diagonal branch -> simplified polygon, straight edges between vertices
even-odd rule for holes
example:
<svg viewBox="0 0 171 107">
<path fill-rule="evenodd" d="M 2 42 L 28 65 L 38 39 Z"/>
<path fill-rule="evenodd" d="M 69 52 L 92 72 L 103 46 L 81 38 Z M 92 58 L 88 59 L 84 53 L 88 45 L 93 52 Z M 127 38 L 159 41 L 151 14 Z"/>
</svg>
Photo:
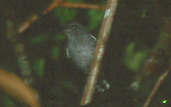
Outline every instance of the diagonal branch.
<svg viewBox="0 0 171 107">
<path fill-rule="evenodd" d="M 0 89 L 4 92 L 8 94 L 10 96 L 20 101 L 21 102 L 23 102 L 31 107 L 40 107 L 40 100 L 38 96 L 38 93 L 31 87 L 27 84 L 25 84 L 24 80 L 23 80 L 15 74 L 13 73 L 11 73 L 2 69 L 0 69 Z"/>
<path fill-rule="evenodd" d="M 81 105 L 86 105 L 91 102 L 95 88 L 96 80 L 97 82 L 99 71 L 100 73 L 100 68 L 101 64 L 104 54 L 105 49 L 109 36 L 110 31 L 112 24 L 114 18 L 113 17 L 115 14 L 117 6 L 118 0 L 108 0 L 107 6 L 104 17 L 103 23 L 100 30 L 99 34 L 99 38 L 97 42 L 96 50 L 95 51 L 94 58 L 91 68 L 91 72 L 89 74 L 85 88 L 83 94 L 81 101 Z"/>
<path fill-rule="evenodd" d="M 169 19 L 165 19 L 164 25 L 162 29 L 162 33 L 161 34 L 160 39 L 157 45 L 157 49 L 162 49 L 164 51 L 164 55 L 163 54 L 159 55 L 161 54 L 154 56 L 152 56 L 154 60 L 152 63 L 152 59 L 150 63 L 147 63 L 147 66 L 150 66 L 146 69 L 153 72 L 153 69 L 148 69 L 151 68 L 155 68 L 154 71 L 158 70 L 159 66 L 161 68 L 163 67 L 159 65 L 163 65 L 161 64 L 166 65 L 167 65 L 166 71 L 164 70 L 165 71 L 159 78 L 151 92 L 144 104 L 143 107 L 149 107 L 150 103 L 152 100 L 152 99 L 157 92 L 161 85 L 168 75 L 168 74 L 171 70 L 171 67 L 169 61 L 170 63 L 171 55 L 170 57 L 171 51 L 170 52 L 171 43 L 170 45 L 171 41 L 171 29 L 170 31 L 171 23 L 171 19 L 167 18 Z M 164 56 L 167 56 L 166 58 L 162 57 Z"/>
<path fill-rule="evenodd" d="M 152 100 L 152 99 L 156 93 L 163 82 L 168 75 L 168 74 L 171 69 L 169 69 L 161 75 L 155 85 L 147 99 L 144 104 L 143 107 L 148 107 L 150 103 Z"/>
</svg>

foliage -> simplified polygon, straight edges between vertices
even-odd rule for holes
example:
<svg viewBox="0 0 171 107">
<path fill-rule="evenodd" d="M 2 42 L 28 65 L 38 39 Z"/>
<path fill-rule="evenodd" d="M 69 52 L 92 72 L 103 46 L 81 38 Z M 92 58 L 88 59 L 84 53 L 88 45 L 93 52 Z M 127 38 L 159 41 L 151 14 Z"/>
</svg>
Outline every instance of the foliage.
<svg viewBox="0 0 171 107">
<path fill-rule="evenodd" d="M 143 62 L 144 62 L 147 55 L 147 52 L 144 50 L 138 51 L 136 52 L 134 51 L 135 47 L 135 43 L 131 42 L 133 43 L 130 43 L 126 49 L 124 61 L 125 64 L 128 68 L 129 69 L 135 72 L 137 72 L 142 66 Z"/>
<path fill-rule="evenodd" d="M 34 64 L 32 65 L 33 69 L 35 72 L 39 77 L 43 77 L 44 75 L 45 59 L 43 58 L 38 58 L 40 59 L 36 59 Z"/>
<path fill-rule="evenodd" d="M 147 15 L 147 9 L 143 9 L 141 15 L 142 18 L 145 18 Z"/>
<path fill-rule="evenodd" d="M 35 45 L 39 45 L 44 43 L 48 43 L 47 42 L 49 39 L 48 35 L 41 34 L 41 35 L 36 36 L 31 39 L 30 44 L 34 46 Z"/>
<path fill-rule="evenodd" d="M 77 9 L 69 8 L 64 8 L 60 7 L 62 8 L 56 8 L 55 11 L 55 16 L 57 16 L 57 19 L 58 17 L 60 23 L 63 24 L 68 22 L 72 20 L 76 17 L 77 13 Z M 83 0 L 68 0 L 66 1 L 75 2 L 80 2 Z"/>
<path fill-rule="evenodd" d="M 88 13 L 90 20 L 89 21 L 89 25 L 88 26 L 91 31 L 93 29 L 100 25 L 101 22 L 102 24 L 102 20 L 103 18 L 104 12 L 103 12 L 99 10 L 89 10 Z"/>
<path fill-rule="evenodd" d="M 80 93 L 80 87 L 84 85 L 81 81 L 79 84 L 79 79 L 84 78 L 81 73 L 78 73 L 72 65 L 71 67 L 70 61 L 65 58 L 65 53 L 66 37 L 62 34 L 60 30 L 66 23 L 74 21 L 85 24 L 84 26 L 91 30 L 97 30 L 100 26 L 103 20 L 104 11 L 101 10 L 91 9 L 67 8 L 61 7 L 57 7 L 51 12 L 50 12 L 44 16 L 40 16 L 29 28 L 26 32 L 22 33 L 22 36 L 18 36 L 19 40 L 23 41 L 27 41 L 25 48 L 26 53 L 30 59 L 34 73 L 42 83 L 36 85 L 37 91 L 41 93 L 42 97 L 42 102 L 49 107 L 58 106 L 68 106 L 69 103 L 73 107 L 80 107 L 74 104 L 80 102 L 75 100 L 76 97 L 80 97 L 82 93 Z M 149 92 L 152 85 L 151 78 L 146 79 L 147 83 L 143 83 L 146 85 L 142 85 L 140 92 L 141 94 L 133 92 L 134 95 L 131 95 L 128 90 L 125 95 L 124 91 L 128 88 L 127 85 L 121 86 L 121 84 L 126 84 L 133 78 L 132 73 L 124 72 L 120 73 L 116 72 L 124 69 L 136 72 L 140 71 L 148 54 L 148 49 L 141 48 L 140 45 L 132 41 L 139 41 L 137 34 L 142 37 L 141 44 L 151 49 L 153 43 L 148 43 L 151 44 L 147 46 L 147 41 L 155 41 L 158 36 L 157 28 L 161 26 L 162 21 L 160 16 L 166 13 L 161 13 L 157 10 L 153 9 L 152 5 L 157 4 L 150 1 L 148 5 L 145 1 L 138 1 L 134 0 L 133 2 L 124 1 L 121 0 L 118 7 L 112 29 L 116 29 L 112 33 L 109 39 L 112 41 L 111 48 L 113 49 L 105 51 L 112 53 L 108 56 L 105 56 L 109 63 L 105 63 L 103 66 L 110 69 L 105 70 L 105 74 L 110 80 L 110 81 L 114 87 L 110 92 L 104 93 L 97 93 L 97 103 L 92 107 L 104 107 L 102 103 L 109 107 L 114 106 L 120 106 L 133 103 L 133 102 L 122 103 L 118 102 L 113 103 L 113 99 L 119 98 L 123 101 L 128 101 L 128 97 L 133 97 L 137 96 L 141 99 L 136 99 L 136 103 L 141 106 L 144 99 Z M 4 68 L 11 72 L 18 71 L 18 67 L 14 50 L 8 40 L 4 42 L 4 38 L 1 37 L 5 36 L 6 27 L 4 23 L 7 18 L 14 18 L 17 27 L 21 22 L 22 24 L 22 20 L 26 18 L 22 16 L 30 15 L 27 12 L 32 8 L 30 4 L 27 8 L 27 2 L 23 5 L 17 4 L 19 3 L 23 4 L 23 2 L 15 2 L 15 7 L 13 5 L 14 3 L 9 3 L 6 1 L 10 8 L 2 8 L 4 14 L 0 14 L 5 17 L 1 22 L 1 27 L 0 38 L 0 49 L 1 68 Z M 3 103 L 4 107 L 14 107 L 17 105 L 14 100 L 3 96 Z M 107 0 L 65 0 L 72 2 L 82 2 L 100 4 Z M 159 41 L 164 42 L 168 39 L 169 34 L 163 32 L 161 37 L 159 37 Z M 169 45 L 165 43 L 161 43 L 160 46 L 154 45 L 157 47 L 165 48 L 169 49 Z M 107 94 L 110 94 L 109 103 L 103 102 L 106 98 Z M 40 5 L 44 3 L 43 1 L 39 0 L 33 5 Z M 39 13 L 31 13 L 34 14 L 42 14 L 43 11 L 40 8 Z M 31 53 L 27 53 L 27 47 L 33 48 L 28 51 Z M 169 93 L 164 89 L 163 94 L 165 91 L 165 97 Z M 24 10 L 17 12 L 17 11 L 22 9 L 24 5 Z M 11 9 L 13 14 L 10 17 Z M 123 51 L 125 56 L 122 57 Z M 11 48 L 7 48 L 9 44 Z M 30 2 L 35 2 L 33 1 L 26 0 Z M 124 45 L 128 43 L 127 47 Z M 121 91 L 123 94 L 119 95 Z M 134 107 L 136 105 L 129 105 Z M 124 64 L 125 66 L 119 67 Z M 38 54 L 35 52 L 41 52 Z M 17 18 L 20 16 L 22 18 Z M 126 82 L 125 80 L 130 80 Z M 47 6 L 47 4 L 43 4 Z M 110 59 L 112 60 L 110 63 Z"/>
<path fill-rule="evenodd" d="M 3 104 L 4 107 L 16 107 L 16 106 L 12 99 L 10 98 L 6 95 L 4 95 Z"/>
<path fill-rule="evenodd" d="M 53 59 L 59 60 L 58 59 L 60 52 L 59 47 L 55 47 L 53 48 L 52 49 L 52 55 Z"/>
</svg>

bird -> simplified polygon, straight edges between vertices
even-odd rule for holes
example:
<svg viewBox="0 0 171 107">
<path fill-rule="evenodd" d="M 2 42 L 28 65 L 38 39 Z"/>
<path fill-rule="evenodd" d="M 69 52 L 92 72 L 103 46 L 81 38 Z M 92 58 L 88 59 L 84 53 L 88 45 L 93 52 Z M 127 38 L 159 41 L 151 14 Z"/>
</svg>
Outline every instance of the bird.
<svg viewBox="0 0 171 107">
<path fill-rule="evenodd" d="M 79 23 L 75 22 L 74 22 L 67 24 L 67 25 L 65 29 L 64 28 L 64 33 L 67 37 L 66 55 L 69 60 L 70 58 L 74 65 L 75 65 L 79 68 L 80 68 L 83 73 L 87 75 L 89 75 L 88 74 L 90 70 L 91 62 L 92 62 L 95 50 L 97 41 L 95 36 L 90 33 L 84 26 Z M 98 92 L 103 92 L 111 87 L 108 81 L 104 79 L 104 80 L 101 81 L 97 83 L 96 88 Z"/>
</svg>

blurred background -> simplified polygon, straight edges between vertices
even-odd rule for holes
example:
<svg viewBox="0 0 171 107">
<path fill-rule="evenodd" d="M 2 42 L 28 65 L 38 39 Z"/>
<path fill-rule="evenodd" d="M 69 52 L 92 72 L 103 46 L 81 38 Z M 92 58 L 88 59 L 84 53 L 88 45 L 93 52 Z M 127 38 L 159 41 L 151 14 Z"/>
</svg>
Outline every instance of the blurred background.
<svg viewBox="0 0 171 107">
<path fill-rule="evenodd" d="M 14 45 L 7 36 L 7 21 L 9 18 L 16 27 L 20 26 L 25 21 L 35 14 L 40 17 L 24 31 L 18 35 L 17 40 L 24 45 L 24 51 L 28 58 L 32 72 L 33 83 L 32 87 L 39 93 L 41 101 L 42 107 L 80 107 L 80 101 L 85 83 L 86 78 L 84 74 L 81 73 L 77 67 L 73 66 L 71 61 L 66 58 L 66 36 L 61 33 L 64 27 L 67 23 L 72 21 L 80 23 L 90 30 L 90 32 L 98 38 L 99 29 L 103 21 L 104 10 L 96 9 L 71 8 L 59 7 L 55 8 L 46 15 L 42 14 L 45 9 L 55 1 L 51 0 L 0 0 L 0 68 L 16 74 L 20 76 L 22 71 L 20 69 L 18 65 Z M 168 69 L 167 68 L 170 64 L 170 52 L 171 44 L 169 44 L 171 38 L 171 32 L 167 29 L 171 28 L 171 16 L 170 12 L 171 8 L 171 0 L 140 0 L 142 1 L 134 0 L 119 0 L 118 5 L 107 46 L 105 52 L 104 58 L 101 69 L 105 77 L 109 82 L 111 88 L 103 93 L 96 92 L 92 103 L 85 107 L 142 107 L 142 106 L 146 100 L 159 76 Z M 169 85 L 169 81 L 171 81 L 170 73 L 154 97 L 149 107 L 170 107 L 171 103 L 171 85 Z M 0 106 L 5 107 L 24 107 L 25 105 L 2 91 L 0 91 Z M 144 67 L 150 56 L 154 56 L 157 60 L 159 65 L 149 68 L 153 71 L 149 73 L 144 72 Z M 108 0 L 65 0 L 71 2 L 77 2 L 101 5 L 105 5 Z M 141 83 L 133 87 L 131 84 L 137 81 Z M 164 51 L 155 52 L 159 48 Z M 162 36 L 167 33 L 169 36 Z"/>
</svg>

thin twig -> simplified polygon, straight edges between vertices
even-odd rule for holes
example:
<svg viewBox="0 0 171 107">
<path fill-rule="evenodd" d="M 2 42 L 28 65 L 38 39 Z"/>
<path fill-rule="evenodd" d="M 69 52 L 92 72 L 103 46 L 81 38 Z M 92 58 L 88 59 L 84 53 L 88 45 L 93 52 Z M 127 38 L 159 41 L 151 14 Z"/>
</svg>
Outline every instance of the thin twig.
<svg viewBox="0 0 171 107">
<path fill-rule="evenodd" d="M 106 46 L 107 40 L 108 40 L 110 31 L 114 17 L 113 17 L 115 14 L 117 6 L 118 0 L 108 0 L 107 6 L 104 17 L 103 23 L 100 30 L 99 35 L 99 39 L 98 39 L 96 48 L 93 61 L 91 68 L 91 72 L 89 74 L 86 85 L 85 86 L 85 87 L 81 101 L 81 105 L 86 105 L 90 103 L 92 99 L 95 88 L 94 88 L 98 77 L 99 71 L 104 54 L 104 51 Z"/>
<path fill-rule="evenodd" d="M 157 92 L 157 91 L 160 87 L 164 80 L 167 76 L 171 69 L 171 66 L 168 66 L 167 70 L 162 70 L 164 69 L 163 68 L 165 69 L 166 64 L 167 65 L 171 65 L 169 64 L 170 58 L 170 54 L 171 50 L 170 52 L 171 43 L 170 45 L 171 39 L 171 32 L 170 30 L 171 20 L 167 19 L 166 19 L 163 26 L 161 36 L 160 34 L 160 38 L 157 44 L 156 43 L 156 48 L 149 60 L 148 60 L 146 64 L 146 69 L 144 70 L 152 73 L 153 72 L 159 71 L 157 70 L 164 71 L 165 71 L 159 78 L 151 92 L 144 104 L 143 107 L 147 107 L 149 106 L 151 101 L 152 101 L 152 99 Z"/>
<path fill-rule="evenodd" d="M 150 103 L 152 100 L 152 99 L 161 85 L 166 77 L 167 77 L 168 73 L 169 73 L 170 69 L 169 69 L 161 75 L 155 85 L 151 92 L 151 93 L 147 98 L 147 99 L 144 104 L 143 107 L 148 107 Z"/>
<path fill-rule="evenodd" d="M 82 3 L 78 3 L 66 2 L 62 2 L 58 3 L 60 2 L 56 2 L 54 3 L 47 8 L 44 12 L 46 14 L 53 10 L 54 8 L 59 7 L 74 8 L 80 8 L 93 9 L 97 9 L 104 10 L 105 8 L 105 6 L 101 5 L 92 4 Z"/>
<path fill-rule="evenodd" d="M 105 8 L 105 6 L 101 5 L 92 4 L 80 3 L 64 2 L 63 0 L 55 0 L 53 3 L 48 6 L 48 8 L 43 11 L 42 15 L 46 15 L 47 14 L 53 10 L 58 7 L 74 8 L 82 8 L 93 9 L 97 9 L 104 10 Z M 22 33 L 23 32 L 27 29 L 38 19 L 39 19 L 40 16 L 37 14 L 35 14 L 33 15 L 23 23 L 19 26 L 18 31 L 18 33 Z"/>
<path fill-rule="evenodd" d="M 63 2 L 61 6 L 65 7 L 74 8 L 82 8 L 93 9 L 97 9 L 104 10 L 105 8 L 105 6 L 101 5 L 92 4 L 80 3 L 74 3 L 68 2 L 64 2 L 64 4 Z"/>
<path fill-rule="evenodd" d="M 35 14 L 30 17 L 30 18 L 20 25 L 17 32 L 20 33 L 24 32 L 24 31 L 30 27 L 39 17 L 37 14 Z"/>
</svg>

